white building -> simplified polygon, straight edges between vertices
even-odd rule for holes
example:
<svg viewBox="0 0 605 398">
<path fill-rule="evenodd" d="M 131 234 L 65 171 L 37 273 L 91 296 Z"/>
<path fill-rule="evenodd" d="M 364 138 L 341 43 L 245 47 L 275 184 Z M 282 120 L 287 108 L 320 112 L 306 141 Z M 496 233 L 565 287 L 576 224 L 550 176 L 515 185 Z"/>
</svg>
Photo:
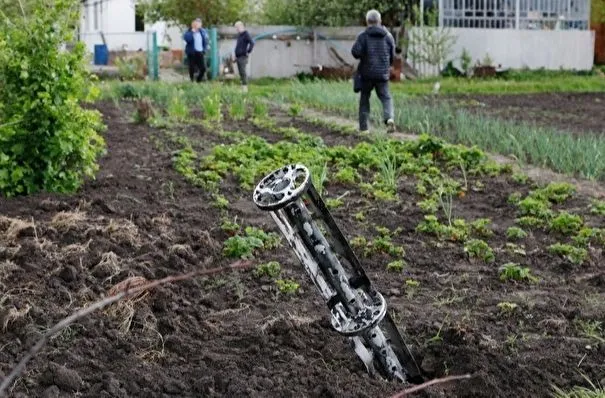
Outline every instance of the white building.
<svg viewBox="0 0 605 398">
<path fill-rule="evenodd" d="M 81 0 L 81 20 L 79 34 L 81 41 L 85 42 L 89 51 L 94 53 L 94 46 L 100 44 L 107 44 L 109 51 L 127 50 L 131 51 L 146 50 L 151 44 L 151 32 L 157 32 L 158 47 L 167 46 L 173 48 L 182 48 L 183 46 L 180 40 L 180 29 L 168 26 L 164 21 L 153 24 L 146 24 L 137 9 L 137 0 Z"/>
</svg>

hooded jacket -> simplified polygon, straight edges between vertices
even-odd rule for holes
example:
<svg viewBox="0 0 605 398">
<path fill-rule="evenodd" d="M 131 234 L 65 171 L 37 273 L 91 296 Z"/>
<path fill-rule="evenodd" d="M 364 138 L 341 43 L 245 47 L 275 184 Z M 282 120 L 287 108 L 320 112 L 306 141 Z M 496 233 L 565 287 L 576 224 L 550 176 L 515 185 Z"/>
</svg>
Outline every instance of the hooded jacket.
<svg viewBox="0 0 605 398">
<path fill-rule="evenodd" d="M 383 26 L 371 26 L 358 35 L 351 51 L 353 57 L 360 60 L 359 67 L 359 71 L 363 79 L 370 80 L 385 81 L 389 81 L 389 71 L 395 56 L 395 45 L 393 37 Z"/>
</svg>

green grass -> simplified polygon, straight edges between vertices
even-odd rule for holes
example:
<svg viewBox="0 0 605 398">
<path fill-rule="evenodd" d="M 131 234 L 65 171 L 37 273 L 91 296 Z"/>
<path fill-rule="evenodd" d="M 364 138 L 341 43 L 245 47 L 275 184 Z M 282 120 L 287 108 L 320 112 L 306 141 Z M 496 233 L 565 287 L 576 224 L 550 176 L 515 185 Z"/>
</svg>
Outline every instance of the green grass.
<svg viewBox="0 0 605 398">
<path fill-rule="evenodd" d="M 411 96 L 405 95 L 394 89 L 394 102 L 396 113 L 396 122 L 400 128 L 415 134 L 428 133 L 440 136 L 452 142 L 467 145 L 476 145 L 483 149 L 516 158 L 522 163 L 551 168 L 555 171 L 594 180 L 605 180 L 605 137 L 597 135 L 587 134 L 576 136 L 545 127 L 538 127 L 523 123 L 515 123 L 493 119 L 485 116 L 475 115 L 443 102 L 422 102 Z M 275 101 L 303 103 L 323 111 L 339 113 L 343 116 L 356 120 L 358 111 L 358 96 L 352 90 L 348 82 L 322 82 L 320 83 L 294 83 L 289 86 L 276 87 L 270 95 Z M 374 126 L 381 126 L 381 108 L 375 96 L 372 96 L 372 118 Z"/>
<path fill-rule="evenodd" d="M 406 81 L 400 84 L 392 84 L 393 92 L 398 94 L 423 95 L 432 93 L 435 81 L 440 81 L 440 94 L 520 94 L 566 92 L 605 92 L 605 79 L 599 76 L 585 76 L 563 75 L 555 77 L 536 78 L 529 80 L 495 79 L 488 79 L 484 80 L 447 77 L 449 78 L 427 79 L 416 81 Z"/>
</svg>

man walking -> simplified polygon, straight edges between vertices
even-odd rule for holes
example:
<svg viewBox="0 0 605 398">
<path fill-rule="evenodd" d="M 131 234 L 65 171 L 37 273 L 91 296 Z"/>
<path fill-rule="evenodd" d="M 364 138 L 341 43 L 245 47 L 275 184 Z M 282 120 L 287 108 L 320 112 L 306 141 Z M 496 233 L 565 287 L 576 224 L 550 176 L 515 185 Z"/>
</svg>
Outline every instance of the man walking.
<svg viewBox="0 0 605 398">
<path fill-rule="evenodd" d="M 375 10 L 369 10 L 366 15 L 367 29 L 358 35 L 351 51 L 353 57 L 360 60 L 358 68 L 361 78 L 361 88 L 359 108 L 359 127 L 361 132 L 367 132 L 370 112 L 370 96 L 374 89 L 383 106 L 383 119 L 388 132 L 394 132 L 395 128 L 394 121 L 394 113 L 392 99 L 389 90 L 389 84 L 390 68 L 393 63 L 395 55 L 395 45 L 393 37 L 381 24 L 381 14 Z"/>
<path fill-rule="evenodd" d="M 189 67 L 189 73 L 191 81 L 193 82 L 196 68 L 199 70 L 199 74 L 197 78 L 197 82 L 201 82 L 206 71 L 206 67 L 204 57 L 205 52 L 209 45 L 209 41 L 207 33 L 202 27 L 201 19 L 199 17 L 193 21 L 189 30 L 184 33 L 183 38 L 186 43 L 185 51 L 188 59 Z"/>
<path fill-rule="evenodd" d="M 238 20 L 235 24 L 238 34 L 235 50 L 235 55 L 237 66 L 239 73 L 242 87 L 244 92 L 247 92 L 247 75 L 246 70 L 249 54 L 251 53 L 254 46 L 254 42 L 252 38 L 242 22 Z"/>
</svg>

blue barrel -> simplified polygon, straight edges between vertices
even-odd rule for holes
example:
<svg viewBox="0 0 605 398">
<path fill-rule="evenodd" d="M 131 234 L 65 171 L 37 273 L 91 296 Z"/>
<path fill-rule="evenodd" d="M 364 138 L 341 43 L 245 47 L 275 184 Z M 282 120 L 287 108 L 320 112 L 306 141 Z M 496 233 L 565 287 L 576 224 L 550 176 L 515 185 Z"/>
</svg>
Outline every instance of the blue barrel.
<svg viewBox="0 0 605 398">
<path fill-rule="evenodd" d="M 108 63 L 109 58 L 109 54 L 107 46 L 103 44 L 99 45 L 95 45 L 94 48 L 94 64 L 97 65 L 107 65 Z"/>
</svg>

